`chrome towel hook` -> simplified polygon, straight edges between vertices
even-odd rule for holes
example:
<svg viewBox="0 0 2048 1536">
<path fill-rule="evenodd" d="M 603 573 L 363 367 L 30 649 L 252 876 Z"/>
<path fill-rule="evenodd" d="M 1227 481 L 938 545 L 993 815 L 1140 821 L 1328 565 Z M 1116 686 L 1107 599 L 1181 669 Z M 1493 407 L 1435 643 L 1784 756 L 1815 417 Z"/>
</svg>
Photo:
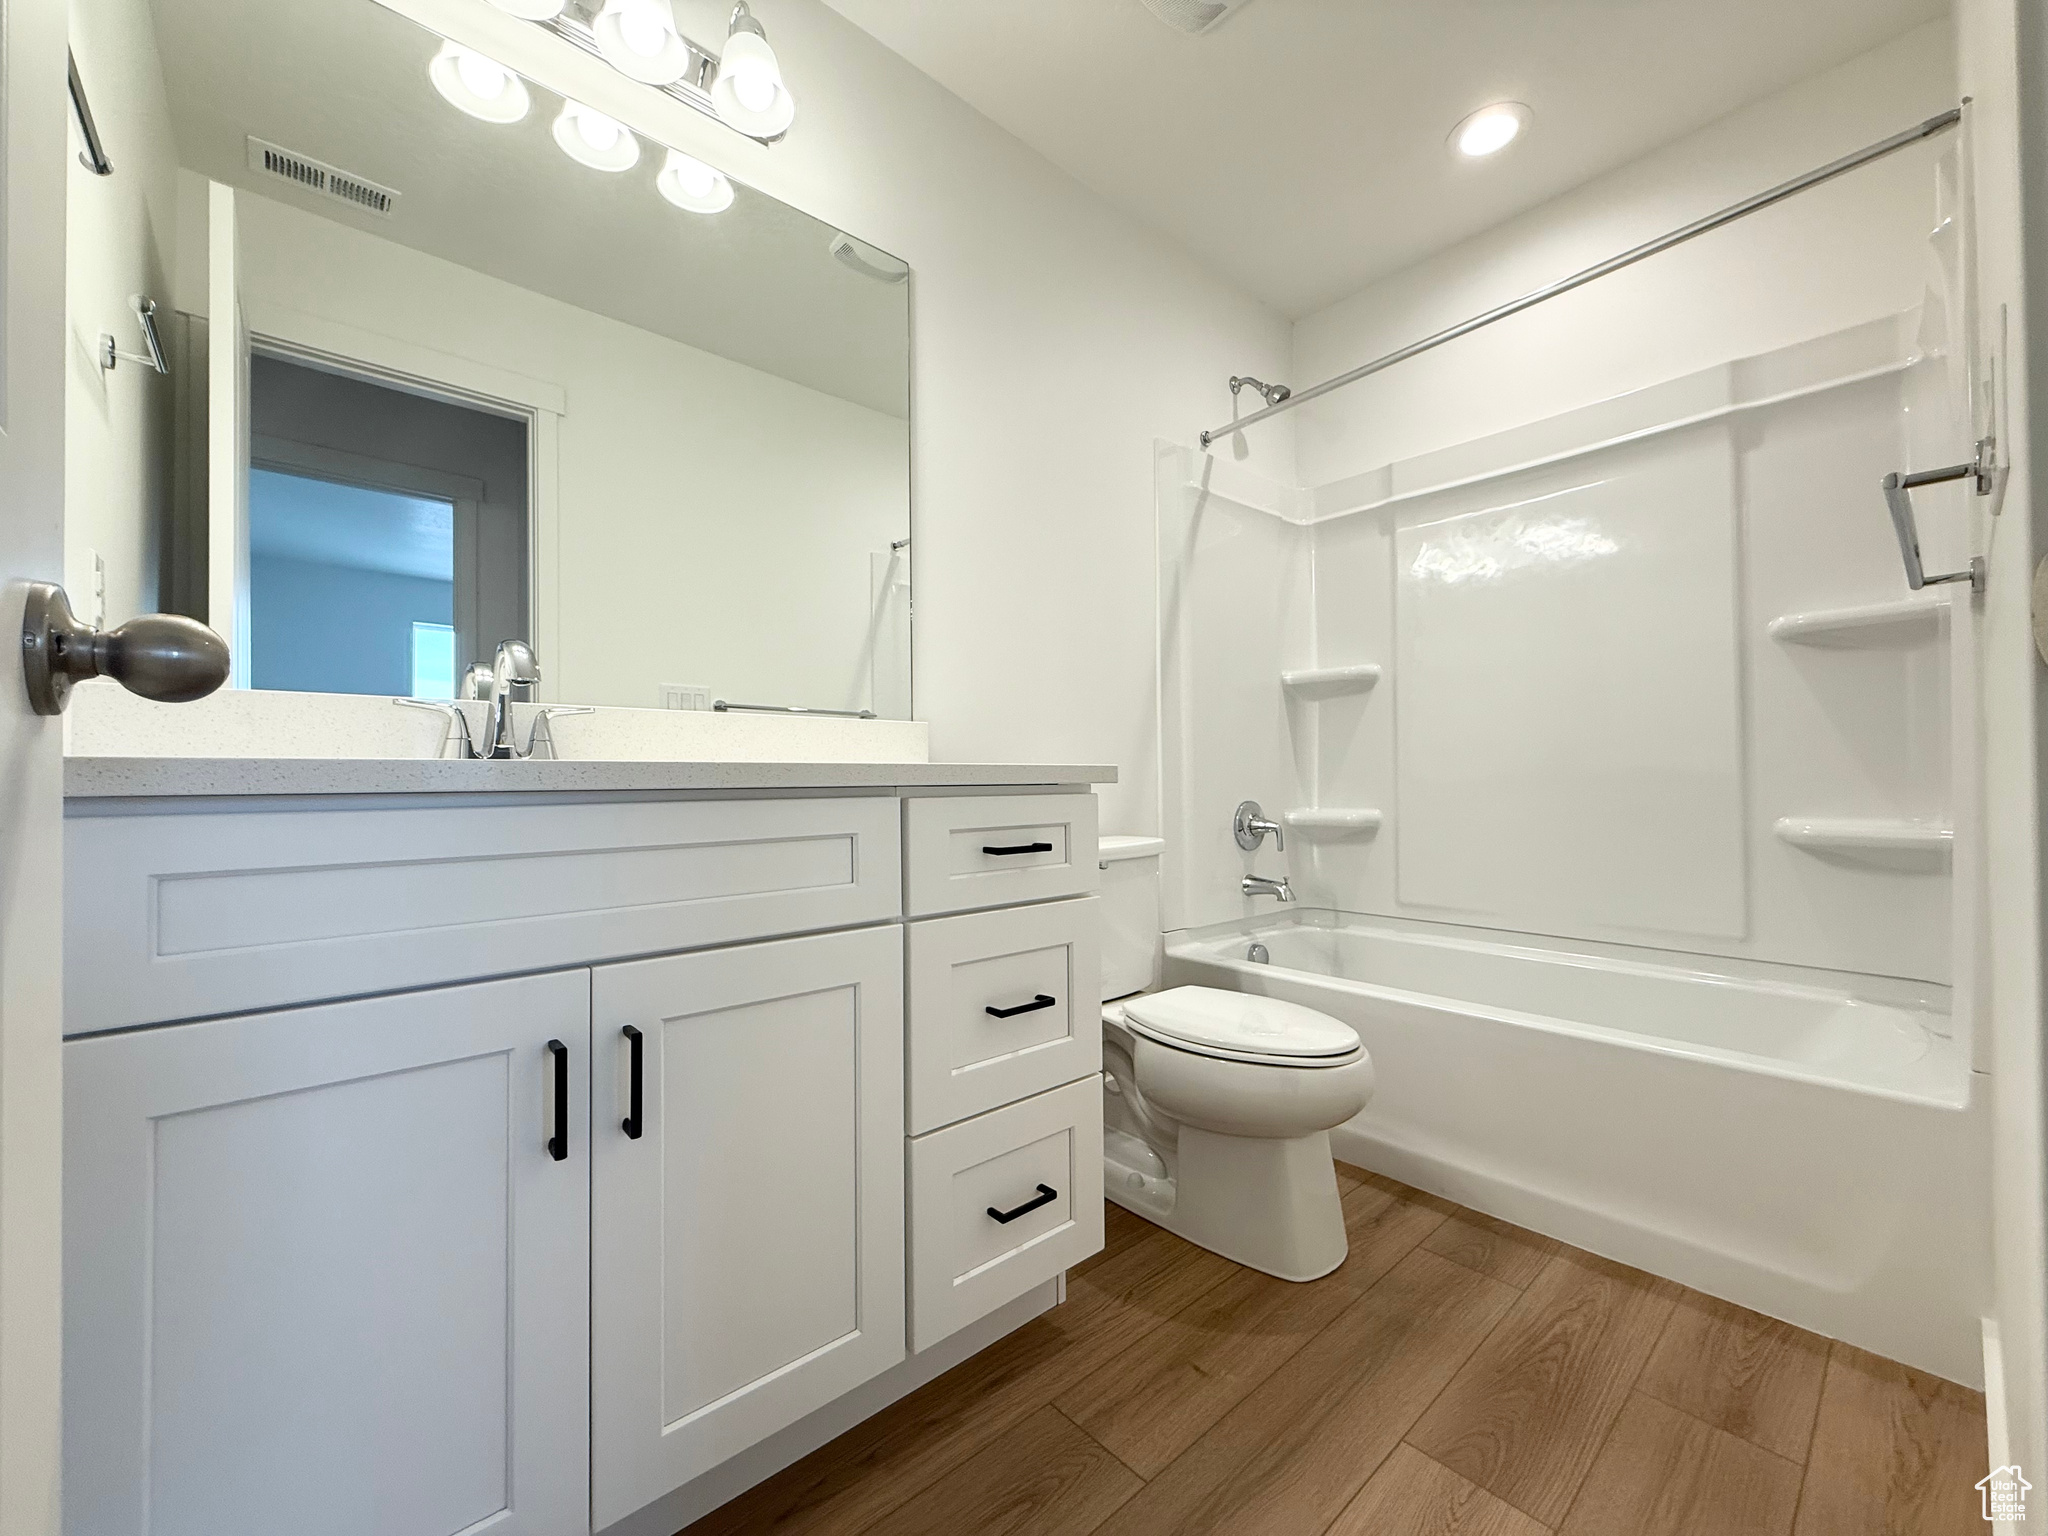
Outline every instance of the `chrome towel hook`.
<svg viewBox="0 0 2048 1536">
<path fill-rule="evenodd" d="M 140 325 L 147 348 L 147 355 L 122 352 L 117 349 L 115 337 L 110 333 L 100 334 L 98 360 L 103 370 L 113 370 L 120 360 L 146 365 L 161 375 L 167 375 L 169 370 L 155 321 L 157 302 L 140 294 L 131 296 L 129 303 Z"/>
<path fill-rule="evenodd" d="M 1977 496 L 1991 496 L 1995 485 L 1995 441 L 1987 437 L 1978 441 L 1974 459 L 1969 463 L 1920 472 L 1893 472 L 1884 476 L 1882 487 L 1899 545 L 1909 588 L 1918 591 L 1928 585 L 1968 582 L 1974 594 L 1985 590 L 1985 560 L 1980 556 L 1973 556 L 1964 570 L 1934 575 L 1924 573 L 1910 492 L 1918 487 L 1967 479 L 1973 480 Z"/>
</svg>

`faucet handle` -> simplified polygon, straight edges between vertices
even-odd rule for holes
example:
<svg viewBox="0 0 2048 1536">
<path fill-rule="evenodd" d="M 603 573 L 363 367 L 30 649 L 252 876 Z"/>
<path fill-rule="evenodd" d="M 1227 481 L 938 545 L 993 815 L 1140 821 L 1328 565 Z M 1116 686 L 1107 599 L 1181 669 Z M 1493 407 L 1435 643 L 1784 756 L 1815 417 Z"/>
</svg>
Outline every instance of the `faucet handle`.
<svg viewBox="0 0 2048 1536">
<path fill-rule="evenodd" d="M 1276 851 L 1285 851 L 1284 830 L 1280 823 L 1265 817 L 1259 802 L 1247 799 L 1239 804 L 1234 814 L 1232 828 L 1236 844 L 1245 851 L 1253 851 L 1259 848 L 1268 832 L 1274 836 Z"/>
</svg>

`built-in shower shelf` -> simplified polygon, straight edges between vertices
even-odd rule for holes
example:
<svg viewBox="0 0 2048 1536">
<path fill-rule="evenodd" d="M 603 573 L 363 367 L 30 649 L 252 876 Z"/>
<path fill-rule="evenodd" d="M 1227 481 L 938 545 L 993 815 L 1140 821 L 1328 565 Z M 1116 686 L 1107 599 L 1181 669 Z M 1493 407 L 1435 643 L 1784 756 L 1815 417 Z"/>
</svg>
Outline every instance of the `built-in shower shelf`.
<svg viewBox="0 0 2048 1536">
<path fill-rule="evenodd" d="M 1773 833 L 1783 842 L 1812 852 L 1887 864 L 1947 865 L 1953 844 L 1953 828 L 1946 824 L 1908 819 L 1789 817 L 1777 819 Z"/>
<path fill-rule="evenodd" d="M 1281 819 L 1287 828 L 1309 838 L 1361 838 L 1374 836 L 1383 824 L 1383 813 L 1376 809 L 1295 808 L 1283 811 Z"/>
<path fill-rule="evenodd" d="M 1281 676 L 1283 687 L 1291 692 L 1307 696 L 1322 696 L 1369 690 L 1381 680 L 1382 668 L 1377 664 L 1359 664 L 1348 666 L 1283 670 Z"/>
<path fill-rule="evenodd" d="M 1940 631 L 1942 604 L 1937 600 L 1917 598 L 1790 614 L 1773 619 L 1767 627 L 1771 637 L 1783 643 L 1839 648 L 1902 646 L 1935 637 Z"/>
</svg>

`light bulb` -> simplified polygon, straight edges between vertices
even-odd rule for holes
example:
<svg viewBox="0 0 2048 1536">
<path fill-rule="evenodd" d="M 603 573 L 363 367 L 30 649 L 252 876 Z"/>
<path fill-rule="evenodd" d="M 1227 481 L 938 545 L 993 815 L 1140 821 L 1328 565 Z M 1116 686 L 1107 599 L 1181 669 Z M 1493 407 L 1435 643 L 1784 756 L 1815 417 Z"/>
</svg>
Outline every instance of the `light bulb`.
<svg viewBox="0 0 2048 1536">
<path fill-rule="evenodd" d="M 464 112 L 485 121 L 502 124 L 520 121 L 526 114 L 531 103 L 523 80 L 490 58 L 447 41 L 429 64 L 429 78 L 443 97 Z"/>
<path fill-rule="evenodd" d="M 620 19 L 620 31 L 627 46 L 635 53 L 643 57 L 652 57 L 659 54 L 674 34 L 648 6 L 634 5 L 624 11 Z"/>
<path fill-rule="evenodd" d="M 621 172 L 631 168 L 639 159 L 639 144 L 634 135 L 616 120 L 573 101 L 566 101 L 551 130 L 559 148 L 580 163 L 594 169 L 610 172 Z"/>
<path fill-rule="evenodd" d="M 732 205 L 734 190 L 730 181 L 715 169 L 679 151 L 670 150 L 657 180 L 657 189 L 666 200 L 679 208 L 700 213 L 718 213 Z"/>
<path fill-rule="evenodd" d="M 1481 109 L 1464 119 L 1452 133 L 1452 142 L 1461 154 L 1475 158 L 1489 156 L 1505 148 L 1522 134 L 1532 118 L 1531 110 L 1521 103 L 1501 103 Z"/>
<path fill-rule="evenodd" d="M 644 84 L 667 85 L 687 75 L 693 58 L 690 46 L 677 31 L 670 0 L 605 0 L 592 23 L 592 34 L 601 55 L 619 71 Z"/>
<path fill-rule="evenodd" d="M 737 76 L 733 83 L 733 92 L 742 105 L 754 112 L 764 112 L 773 105 L 779 89 L 774 80 L 754 72 L 750 72 Z"/>
<path fill-rule="evenodd" d="M 728 38 L 711 93 L 721 119 L 743 132 L 763 139 L 778 137 L 791 126 L 796 109 L 774 53 L 758 30 L 734 30 Z M 748 17 L 741 26 L 758 26 Z"/>
<path fill-rule="evenodd" d="M 508 81 L 508 72 L 494 61 L 472 52 L 461 50 L 456 61 L 457 71 L 463 83 L 477 97 L 488 100 L 495 100 L 503 93 Z"/>
</svg>

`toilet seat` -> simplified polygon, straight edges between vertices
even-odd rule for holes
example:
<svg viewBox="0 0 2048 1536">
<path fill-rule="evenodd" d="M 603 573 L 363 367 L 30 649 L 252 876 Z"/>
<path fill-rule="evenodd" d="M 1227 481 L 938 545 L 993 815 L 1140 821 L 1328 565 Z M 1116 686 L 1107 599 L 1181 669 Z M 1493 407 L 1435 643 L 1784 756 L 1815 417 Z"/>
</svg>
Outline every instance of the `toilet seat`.
<svg viewBox="0 0 2048 1536">
<path fill-rule="evenodd" d="M 1309 1069 L 1340 1067 L 1359 1060 L 1364 1050 L 1357 1033 L 1339 1019 L 1284 1000 L 1198 986 L 1187 986 L 1129 999 L 1123 1006 L 1125 1028 L 1161 1046 L 1198 1056 L 1284 1068 Z"/>
</svg>

